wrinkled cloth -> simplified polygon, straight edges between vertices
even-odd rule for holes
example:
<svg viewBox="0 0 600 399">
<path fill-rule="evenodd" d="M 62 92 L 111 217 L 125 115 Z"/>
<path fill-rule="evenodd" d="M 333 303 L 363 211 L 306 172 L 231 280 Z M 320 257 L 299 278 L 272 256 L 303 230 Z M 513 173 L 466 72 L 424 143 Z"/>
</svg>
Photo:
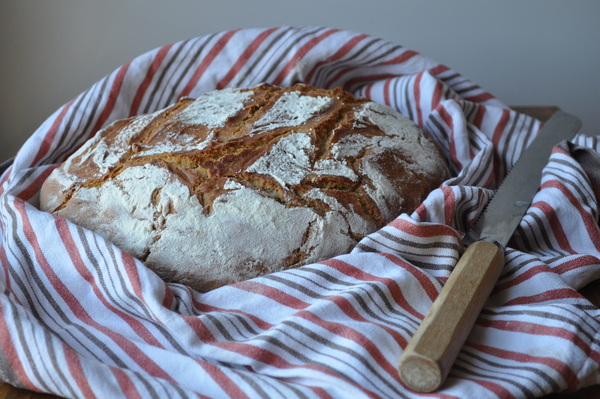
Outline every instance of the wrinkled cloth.
<svg viewBox="0 0 600 399">
<path fill-rule="evenodd" d="M 598 138 L 582 133 L 556 146 L 544 170 L 536 196 L 507 247 L 503 272 L 442 388 L 433 394 L 418 394 L 403 386 L 396 371 L 398 359 L 464 250 L 462 238 L 484 208 L 507 173 L 539 131 L 543 122 L 512 110 L 494 96 L 450 68 L 402 46 L 368 35 L 323 27 L 277 27 L 226 31 L 166 45 L 134 58 L 56 111 L 32 134 L 1 177 L 0 196 L 0 288 L 0 379 L 20 387 L 76 398 L 186 398 L 190 397 L 275 398 L 516 398 L 535 397 L 600 383 L 600 311 L 577 291 L 600 276 L 599 183 Z M 99 129 L 115 120 L 160 109 L 185 96 L 193 97 L 217 88 L 253 86 L 265 82 L 283 86 L 300 82 L 324 88 L 338 87 L 393 107 L 427 130 L 441 148 L 454 175 L 428 196 L 413 214 L 401 214 L 384 228 L 364 238 L 349 254 L 200 293 L 178 284 L 166 284 L 139 261 L 92 232 L 38 209 L 39 189 L 47 175 Z"/>
</svg>

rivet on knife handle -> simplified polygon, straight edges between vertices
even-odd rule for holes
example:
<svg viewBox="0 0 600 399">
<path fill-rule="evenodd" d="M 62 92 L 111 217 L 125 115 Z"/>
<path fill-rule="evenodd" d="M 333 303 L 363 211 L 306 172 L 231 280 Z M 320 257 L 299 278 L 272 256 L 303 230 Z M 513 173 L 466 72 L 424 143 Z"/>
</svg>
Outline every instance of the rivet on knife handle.
<svg viewBox="0 0 600 399">
<path fill-rule="evenodd" d="M 511 171 L 481 217 L 465 238 L 465 243 L 470 244 L 452 272 L 446 283 L 401 356 L 398 367 L 399 376 L 408 387 L 419 392 L 430 392 L 439 388 L 443 383 L 495 284 L 501 272 L 504 262 L 503 248 L 507 243 L 526 211 L 539 185 L 543 169 L 554 145 L 573 136 L 581 128 L 581 120 L 560 110 L 550 118 Z"/>
</svg>

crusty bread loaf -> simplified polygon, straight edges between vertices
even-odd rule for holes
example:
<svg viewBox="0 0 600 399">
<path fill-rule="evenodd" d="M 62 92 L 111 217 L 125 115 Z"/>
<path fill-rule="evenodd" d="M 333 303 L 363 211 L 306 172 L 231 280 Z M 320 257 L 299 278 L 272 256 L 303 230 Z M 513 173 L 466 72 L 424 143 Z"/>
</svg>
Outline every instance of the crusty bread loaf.
<svg viewBox="0 0 600 399">
<path fill-rule="evenodd" d="M 97 134 L 50 175 L 41 189 L 41 209 L 66 218 L 103 236 L 142 261 L 166 281 L 185 283 L 201 292 L 263 274 L 318 261 L 347 252 L 363 237 L 381 227 L 402 212 L 412 212 L 430 191 L 438 186 L 449 174 L 436 147 L 424 131 L 393 109 L 365 99 L 359 99 L 339 89 L 323 90 L 303 85 L 284 88 L 262 85 L 254 88 L 215 90 L 194 100 L 186 98 L 163 110 L 115 122 Z"/>
</svg>

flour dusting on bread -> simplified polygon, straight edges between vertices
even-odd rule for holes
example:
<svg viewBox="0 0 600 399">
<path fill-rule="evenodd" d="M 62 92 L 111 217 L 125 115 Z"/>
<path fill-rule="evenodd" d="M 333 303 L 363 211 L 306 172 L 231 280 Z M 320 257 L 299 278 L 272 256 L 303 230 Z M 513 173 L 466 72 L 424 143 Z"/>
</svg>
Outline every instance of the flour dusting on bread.
<svg viewBox="0 0 600 399">
<path fill-rule="evenodd" d="M 380 228 L 402 212 L 412 212 L 430 191 L 448 177 L 446 166 L 435 145 L 424 131 L 393 109 L 352 95 L 339 89 L 327 90 L 300 85 L 285 88 L 263 85 L 252 88 L 215 90 L 195 99 L 186 98 L 160 111 L 115 122 L 101 131 L 50 175 L 41 191 L 41 208 L 66 218 L 96 232 L 141 260 L 166 281 L 183 283 L 202 291 L 261 275 L 326 259 L 350 251 L 362 237 Z"/>
</svg>

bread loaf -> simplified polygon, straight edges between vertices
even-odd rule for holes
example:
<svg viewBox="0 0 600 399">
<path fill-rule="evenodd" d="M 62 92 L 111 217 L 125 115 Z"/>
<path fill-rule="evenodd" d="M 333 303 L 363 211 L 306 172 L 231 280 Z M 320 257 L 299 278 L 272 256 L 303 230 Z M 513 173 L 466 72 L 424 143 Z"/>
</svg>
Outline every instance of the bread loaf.
<svg viewBox="0 0 600 399">
<path fill-rule="evenodd" d="M 395 110 L 363 98 L 356 98 L 341 89 L 325 90 L 302 85 L 284 88 L 261 84 L 255 88 L 214 90 L 195 99 L 185 98 L 160 111 L 115 122 L 101 131 L 52 172 L 41 189 L 41 209 L 66 218 L 101 235 L 140 260 L 166 281 L 184 283 L 201 292 L 264 274 L 323 260 L 349 251 L 363 237 L 381 227 L 403 212 L 412 212 L 430 191 L 448 177 L 447 168 L 435 145 L 425 132 Z"/>
</svg>

